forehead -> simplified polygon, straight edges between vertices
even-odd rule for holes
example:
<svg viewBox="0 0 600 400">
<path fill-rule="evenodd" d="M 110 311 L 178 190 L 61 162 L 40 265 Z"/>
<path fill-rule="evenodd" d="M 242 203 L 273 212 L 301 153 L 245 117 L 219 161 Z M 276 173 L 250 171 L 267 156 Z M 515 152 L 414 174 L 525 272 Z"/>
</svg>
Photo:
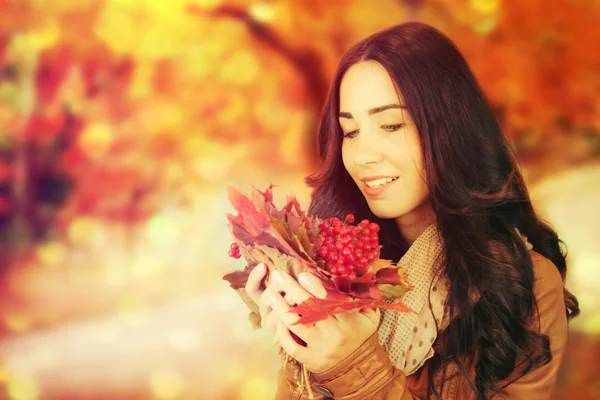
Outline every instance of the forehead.
<svg viewBox="0 0 600 400">
<path fill-rule="evenodd" d="M 362 111 L 383 105 L 402 102 L 396 90 L 393 82 L 386 70 L 378 62 L 372 61 L 365 61 L 353 65 L 349 68 L 343 77 L 340 86 L 340 111 Z"/>
</svg>

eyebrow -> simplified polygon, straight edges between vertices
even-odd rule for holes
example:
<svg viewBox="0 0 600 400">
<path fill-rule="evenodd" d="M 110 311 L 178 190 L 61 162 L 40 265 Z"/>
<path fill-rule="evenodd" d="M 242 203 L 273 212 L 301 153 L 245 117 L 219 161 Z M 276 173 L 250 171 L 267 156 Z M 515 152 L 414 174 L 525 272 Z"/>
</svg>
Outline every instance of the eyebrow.
<svg viewBox="0 0 600 400">
<path fill-rule="evenodd" d="M 368 110 L 368 114 L 371 115 L 390 109 L 407 109 L 406 106 L 398 104 L 387 104 L 389 105 L 385 105 L 373 108 Z M 347 112 L 340 112 L 339 114 L 339 118 L 343 118 L 352 119 L 353 117 L 351 113 Z"/>
</svg>

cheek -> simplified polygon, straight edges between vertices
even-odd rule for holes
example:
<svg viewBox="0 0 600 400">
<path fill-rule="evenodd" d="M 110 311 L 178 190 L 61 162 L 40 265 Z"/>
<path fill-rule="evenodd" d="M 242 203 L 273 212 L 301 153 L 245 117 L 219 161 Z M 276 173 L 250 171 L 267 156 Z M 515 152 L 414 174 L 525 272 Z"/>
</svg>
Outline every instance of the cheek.
<svg viewBox="0 0 600 400">
<path fill-rule="evenodd" d="M 406 141 L 406 147 L 410 154 L 410 157 L 412 161 L 412 165 L 418 180 L 420 184 L 425 185 L 427 180 L 422 149 L 420 143 L 419 137 L 417 131 L 412 131 L 410 135 L 407 136 Z"/>
<path fill-rule="evenodd" d="M 405 147 L 398 153 L 402 153 L 401 164 L 398 166 L 399 170 L 403 172 L 406 180 L 404 189 L 410 193 L 411 203 L 416 202 L 420 203 L 425 199 L 429 197 L 429 191 L 427 183 L 427 178 L 421 150 L 421 149 L 417 141 L 404 141 Z"/>
<path fill-rule="evenodd" d="M 421 156 L 419 156 L 415 161 L 415 167 L 418 172 L 420 182 L 425 186 L 427 185 L 427 181 L 426 170 Z"/>
<path fill-rule="evenodd" d="M 429 191 L 426 184 L 416 170 L 414 169 L 406 183 L 401 189 L 402 194 L 398 196 L 402 197 L 402 209 L 406 212 L 417 208 L 429 199 Z"/>
<path fill-rule="evenodd" d="M 429 189 L 428 189 L 426 172 L 421 157 L 419 157 L 414 160 L 413 171 L 414 171 L 413 176 L 413 182 L 415 193 L 418 193 L 419 197 L 427 197 L 429 193 Z"/>
<path fill-rule="evenodd" d="M 420 179 L 418 188 L 419 198 L 421 200 L 423 200 L 429 197 L 429 189 L 427 185 L 424 181 Z"/>
<path fill-rule="evenodd" d="M 417 187 L 416 188 L 416 192 L 418 195 L 418 202 L 421 203 L 425 200 L 429 198 L 429 188 L 427 182 L 427 178 L 424 166 L 421 160 L 417 160 L 421 162 L 417 165 L 418 167 L 418 173 L 416 177 L 417 181 L 416 182 Z"/>
<path fill-rule="evenodd" d="M 351 160 L 352 160 L 352 156 L 348 147 L 349 146 L 342 146 L 341 151 L 341 155 L 343 163 L 344 166 L 346 170 L 350 175 L 350 176 L 354 177 L 353 165 L 354 165 Z"/>
</svg>

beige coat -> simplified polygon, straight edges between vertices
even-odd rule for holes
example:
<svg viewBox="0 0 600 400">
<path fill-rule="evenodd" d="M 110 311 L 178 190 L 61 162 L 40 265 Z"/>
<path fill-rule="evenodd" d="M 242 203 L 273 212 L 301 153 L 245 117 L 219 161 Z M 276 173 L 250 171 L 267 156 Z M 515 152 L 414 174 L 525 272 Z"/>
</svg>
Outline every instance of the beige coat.
<svg viewBox="0 0 600 400">
<path fill-rule="evenodd" d="M 315 380 L 312 384 L 316 399 L 360 400 L 427 399 L 427 362 L 414 374 L 406 376 L 403 371 L 393 366 L 388 356 L 379 343 L 377 331 L 367 341 L 345 360 L 329 371 L 314 375 Z M 535 277 L 534 292 L 539 309 L 540 325 L 536 317 L 532 324 L 544 334 L 549 336 L 552 355 L 552 361 L 544 366 L 531 371 L 505 388 L 508 399 L 553 399 L 557 376 L 563 357 L 567 340 L 567 322 L 561 276 L 552 262 L 536 252 L 531 251 Z M 275 400 L 304 400 L 309 398 L 306 392 L 302 395 L 293 393 L 293 370 L 289 365 L 280 370 L 278 376 L 278 388 Z M 464 378 L 460 374 L 445 383 L 442 395 L 442 399 L 475 399 L 473 392 Z M 443 344 L 437 339 L 433 349 L 439 349 Z M 471 380 L 475 377 L 471 368 Z M 515 378 L 509 377 L 508 382 Z"/>
</svg>

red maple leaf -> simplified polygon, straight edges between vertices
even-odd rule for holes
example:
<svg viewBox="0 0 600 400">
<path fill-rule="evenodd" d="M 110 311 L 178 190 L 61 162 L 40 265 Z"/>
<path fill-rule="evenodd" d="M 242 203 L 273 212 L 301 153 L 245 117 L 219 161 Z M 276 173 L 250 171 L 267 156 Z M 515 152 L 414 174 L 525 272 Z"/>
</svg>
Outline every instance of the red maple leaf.
<svg viewBox="0 0 600 400">
<path fill-rule="evenodd" d="M 306 324 L 320 321 L 335 314 L 369 308 L 386 308 L 406 312 L 415 312 L 399 301 L 392 305 L 387 300 L 398 299 L 411 288 L 407 281 L 405 271 L 388 260 L 377 259 L 370 263 L 353 277 L 345 275 L 333 275 L 325 266 L 325 261 L 318 257 L 320 223 L 321 219 L 310 217 L 303 212 L 298 201 L 292 196 L 288 197 L 285 207 L 279 209 L 273 204 L 272 185 L 264 192 L 255 189 L 249 197 L 234 188 L 228 188 L 229 198 L 233 206 L 238 211 L 237 215 L 227 214 L 230 228 L 240 252 L 247 263 L 244 269 L 227 274 L 223 277 L 253 311 L 256 306 L 250 299 L 244 289 L 249 274 L 257 264 L 264 263 L 270 271 L 281 269 L 297 280 L 300 273 L 309 272 L 319 279 L 327 294 L 324 299 L 312 298 L 295 307 L 293 311 L 303 316 L 297 323 Z M 270 275 L 266 276 L 264 284 L 268 287 Z M 382 246 L 376 246 L 377 253 Z"/>
<path fill-rule="evenodd" d="M 378 308 L 383 308 L 397 310 L 403 312 L 416 312 L 401 302 L 390 304 L 382 300 L 377 300 L 365 298 L 360 299 L 342 295 L 335 295 L 322 299 L 313 297 L 292 308 L 289 312 L 301 315 L 300 319 L 292 325 L 301 324 L 310 324 L 324 320 L 333 315 L 340 313 L 344 313 L 369 308 L 373 309 Z"/>
</svg>

